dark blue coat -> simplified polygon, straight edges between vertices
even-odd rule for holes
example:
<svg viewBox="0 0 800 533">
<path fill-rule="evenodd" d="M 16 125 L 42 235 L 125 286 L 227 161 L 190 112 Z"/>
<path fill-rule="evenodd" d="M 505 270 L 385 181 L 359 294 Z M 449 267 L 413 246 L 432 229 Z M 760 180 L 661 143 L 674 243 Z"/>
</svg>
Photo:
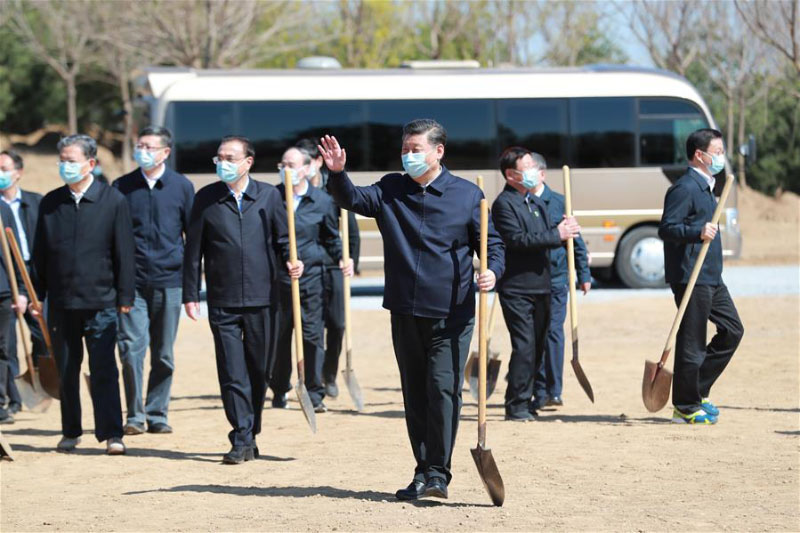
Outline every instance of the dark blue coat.
<svg viewBox="0 0 800 533">
<path fill-rule="evenodd" d="M 559 247 L 550 249 L 550 266 L 551 286 L 555 288 L 567 285 L 568 281 L 568 270 L 566 248 L 565 244 Z M 565 213 L 565 205 L 564 196 L 552 190 L 545 184 L 540 199 L 545 203 L 551 223 L 557 226 Z M 591 281 L 591 273 L 589 268 L 587 247 L 581 237 L 577 237 L 574 241 L 575 264 L 578 283 L 582 284 Z"/>
<path fill-rule="evenodd" d="M 687 284 L 702 244 L 700 236 L 705 224 L 711 221 L 717 202 L 705 179 L 696 171 L 691 168 L 670 187 L 666 194 L 663 213 L 659 229 L 659 235 L 664 242 L 665 277 L 668 284 Z M 698 285 L 719 285 L 722 281 L 722 253 L 721 236 L 718 232 L 711 244 L 697 281 Z"/>
<path fill-rule="evenodd" d="M 115 180 L 113 186 L 124 195 L 129 204 L 135 241 L 136 285 L 140 290 L 145 287 L 162 288 L 170 288 L 181 287 L 184 246 L 184 236 L 187 231 L 194 195 L 194 188 L 190 181 L 184 176 L 167 167 L 162 175 L 151 190 L 140 168 Z"/>
<path fill-rule="evenodd" d="M 383 239 L 385 276 L 384 307 L 394 313 L 420 317 L 438 318 L 475 316 L 473 255 L 479 250 L 480 224 L 480 201 L 484 195 L 477 186 L 452 174 L 444 167 L 441 174 L 424 189 L 406 174 L 390 173 L 376 183 L 365 187 L 355 187 L 345 172 L 330 174 L 328 188 L 337 204 L 362 216 L 375 218 Z M 488 266 L 500 280 L 505 269 L 504 245 L 489 219 Z"/>
</svg>

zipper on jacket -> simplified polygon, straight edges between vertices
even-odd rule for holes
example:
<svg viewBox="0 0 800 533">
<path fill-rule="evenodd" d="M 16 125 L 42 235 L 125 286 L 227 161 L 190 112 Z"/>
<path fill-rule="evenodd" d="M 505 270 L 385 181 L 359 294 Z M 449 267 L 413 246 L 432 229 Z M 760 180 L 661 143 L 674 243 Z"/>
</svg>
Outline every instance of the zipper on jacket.
<svg viewBox="0 0 800 533">
<path fill-rule="evenodd" d="M 146 257 L 147 259 L 147 269 L 146 267 L 147 280 L 148 284 L 151 280 L 151 274 L 152 258 L 151 254 L 152 246 L 152 241 L 154 237 L 153 210 L 153 188 L 148 187 L 149 189 L 149 223 L 150 237 L 147 241 L 147 246 L 148 248 Z"/>
<path fill-rule="evenodd" d="M 412 315 L 416 310 L 416 299 L 418 287 L 418 282 L 422 251 L 421 245 L 418 251 L 417 263 L 415 270 L 412 309 Z M 426 187 L 423 187 L 422 194 L 422 210 L 418 234 L 419 241 L 422 242 L 422 234 L 425 221 L 425 207 Z"/>
<path fill-rule="evenodd" d="M 243 219 L 242 214 L 238 201 L 234 197 L 238 214 L 240 230 L 240 255 L 241 277 L 241 287 L 242 295 L 241 306 L 244 307 L 245 305 L 245 267 L 244 248 L 243 225 Z"/>
</svg>

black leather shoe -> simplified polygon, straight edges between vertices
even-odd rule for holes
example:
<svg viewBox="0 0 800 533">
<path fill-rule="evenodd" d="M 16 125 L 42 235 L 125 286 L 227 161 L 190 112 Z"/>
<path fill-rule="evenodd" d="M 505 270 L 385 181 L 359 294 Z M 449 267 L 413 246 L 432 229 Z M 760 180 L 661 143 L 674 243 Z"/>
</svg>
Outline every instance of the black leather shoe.
<svg viewBox="0 0 800 533">
<path fill-rule="evenodd" d="M 548 404 L 549 396 L 545 394 L 541 396 L 537 396 L 530 402 L 529 411 L 535 412 L 540 410 Z"/>
<path fill-rule="evenodd" d="M 561 397 L 562 396 L 553 396 L 548 399 L 546 406 L 553 406 L 558 407 L 563 406 L 563 401 Z"/>
<path fill-rule="evenodd" d="M 415 500 L 423 496 L 425 492 L 425 484 L 423 481 L 413 480 L 406 488 L 398 490 L 395 494 L 396 498 L 402 501 Z"/>
<path fill-rule="evenodd" d="M 511 413 L 506 412 L 505 419 L 506 421 L 525 422 L 530 422 L 535 420 L 535 413 L 528 411 L 523 411 L 519 412 Z"/>
<path fill-rule="evenodd" d="M 322 402 L 321 402 L 314 406 L 314 412 L 317 413 L 326 413 L 328 410 L 324 403 Z"/>
<path fill-rule="evenodd" d="M 250 461 L 254 459 L 254 451 L 252 446 L 240 446 L 234 445 L 229 452 L 224 455 L 222 461 L 225 464 L 240 464 L 246 461 Z"/>
<path fill-rule="evenodd" d="M 282 394 L 276 394 L 273 398 L 271 403 L 273 408 L 279 408 L 284 409 L 288 408 L 288 396 L 287 392 Z"/>
<path fill-rule="evenodd" d="M 158 423 L 150 424 L 147 429 L 148 433 L 165 434 L 169 434 L 173 432 L 173 429 L 167 423 Z"/>
<path fill-rule="evenodd" d="M 7 410 L 9 414 L 14 415 L 20 412 L 21 408 L 21 404 L 17 403 L 12 403 L 8 406 Z"/>
<path fill-rule="evenodd" d="M 447 485 L 444 479 L 437 477 L 435 477 L 428 480 L 425 486 L 424 497 L 431 497 L 444 499 L 448 499 L 448 492 Z"/>
</svg>

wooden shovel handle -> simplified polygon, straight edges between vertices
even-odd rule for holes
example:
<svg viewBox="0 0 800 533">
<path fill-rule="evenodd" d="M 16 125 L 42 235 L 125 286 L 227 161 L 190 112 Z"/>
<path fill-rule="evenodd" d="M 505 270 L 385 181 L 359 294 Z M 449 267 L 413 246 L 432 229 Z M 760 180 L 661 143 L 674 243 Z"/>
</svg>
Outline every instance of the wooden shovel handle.
<svg viewBox="0 0 800 533">
<path fill-rule="evenodd" d="M 291 291 L 294 335 L 295 341 L 296 362 L 299 382 L 304 383 L 304 368 L 303 364 L 304 360 L 302 326 L 302 318 L 300 304 L 299 279 L 291 278 Z M 290 254 L 290 261 L 293 265 L 297 260 L 297 248 L 295 227 L 294 204 L 292 177 L 294 170 L 287 168 L 285 172 L 285 197 Z"/>
<path fill-rule="evenodd" d="M 571 236 L 566 242 L 567 248 L 568 280 L 570 320 L 573 341 L 577 336 L 578 320 L 578 316 L 576 294 L 576 272 L 574 254 L 574 240 Z M 572 208 L 571 187 L 571 178 L 569 166 L 565 165 L 562 168 L 563 172 L 565 205 L 565 215 L 570 218 L 573 214 Z"/>
<path fill-rule="evenodd" d="M 13 255 L 22 276 L 23 282 L 29 295 L 29 299 L 33 304 L 35 308 L 40 310 L 36 318 L 40 326 L 48 353 L 51 358 L 54 356 L 50 334 L 43 312 L 42 307 L 21 254 L 13 231 L 9 228 L 5 228 L 5 234 Z"/>
<path fill-rule="evenodd" d="M 480 291 L 479 296 L 479 394 L 478 427 L 478 442 L 481 447 L 485 446 L 486 432 L 486 397 L 487 363 L 488 342 L 487 335 L 487 291 Z M 480 274 L 485 273 L 488 268 L 487 256 L 488 252 L 488 206 L 487 201 L 484 197 L 480 202 Z"/>
<path fill-rule="evenodd" d="M 675 344 L 678 329 L 687 307 L 708 250 L 712 241 L 704 241 L 702 245 L 692 271 L 670 331 L 659 365 L 661 367 L 665 364 Z M 726 179 L 724 187 L 710 222 L 717 225 L 735 177 L 731 174 L 726 177 Z"/>
<path fill-rule="evenodd" d="M 351 316 L 350 312 L 351 298 L 351 280 L 349 276 L 343 276 L 344 309 L 345 327 L 346 368 L 351 370 Z M 349 244 L 349 226 L 348 213 L 343 207 L 340 211 L 340 225 L 342 248 L 342 256 L 344 267 L 350 262 Z"/>
<path fill-rule="evenodd" d="M 0 216 L 0 225 L 4 230 L 0 232 L 0 242 L 4 258 L 13 300 L 15 306 L 19 295 L 19 288 L 17 282 L 12 255 L 9 245 L 9 240 L 13 239 L 14 246 L 19 254 L 13 231 L 8 227 L 7 232 L 1 215 Z M 23 324 L 24 320 L 23 311 L 15 310 L 18 321 L 27 365 L 32 379 L 32 383 L 36 383 L 35 379 L 35 370 L 32 358 L 24 332 Z M 27 273 L 23 260 L 19 266 L 21 271 Z"/>
</svg>

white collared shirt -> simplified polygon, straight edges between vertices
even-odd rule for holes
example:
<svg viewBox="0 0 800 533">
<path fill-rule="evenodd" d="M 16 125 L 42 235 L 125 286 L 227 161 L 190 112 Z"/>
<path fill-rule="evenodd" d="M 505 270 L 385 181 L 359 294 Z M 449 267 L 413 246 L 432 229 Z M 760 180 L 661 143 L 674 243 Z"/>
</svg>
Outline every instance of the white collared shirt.
<svg viewBox="0 0 800 533">
<path fill-rule="evenodd" d="M 70 187 L 70 193 L 76 205 L 78 205 L 85 193 L 90 188 L 94 181 L 94 177 L 90 175 L 90 178 L 88 182 L 82 189 L 77 192 L 73 191 Z"/>
<path fill-rule="evenodd" d="M 151 191 L 157 183 L 160 178 L 164 175 L 166 168 L 165 164 L 160 165 L 160 171 L 154 175 L 154 177 L 150 177 L 145 173 L 144 169 L 141 169 L 142 175 L 145 179 Z"/>
<path fill-rule="evenodd" d="M 294 203 L 294 208 L 296 209 L 300 201 L 308 193 L 310 185 L 306 179 L 305 183 L 306 187 L 305 188 L 302 192 L 298 193 L 293 193 Z"/>
<path fill-rule="evenodd" d="M 423 189 L 427 189 L 427 187 L 431 185 L 443 172 L 444 169 L 445 168 L 440 166 L 440 172 L 432 179 L 426 184 L 425 185 L 421 185 Z"/>
<path fill-rule="evenodd" d="M 20 214 L 21 204 L 22 200 L 21 189 L 17 186 L 17 192 L 15 197 L 11 200 L 6 199 L 3 195 L 3 200 L 12 210 L 15 220 L 19 237 L 19 244 L 22 256 L 25 262 L 30 261 L 30 255 L 27 238 Z"/>
<path fill-rule="evenodd" d="M 229 185 L 227 185 L 231 194 L 237 202 L 237 206 L 240 212 L 242 208 L 242 200 L 244 192 L 247 188 L 249 184 L 249 175 L 245 177 L 245 182 L 240 192 L 235 192 L 233 188 Z"/>
<path fill-rule="evenodd" d="M 702 176 L 708 185 L 713 195 L 715 184 L 715 178 L 704 172 L 694 165 L 690 165 L 690 167 Z"/>
</svg>

